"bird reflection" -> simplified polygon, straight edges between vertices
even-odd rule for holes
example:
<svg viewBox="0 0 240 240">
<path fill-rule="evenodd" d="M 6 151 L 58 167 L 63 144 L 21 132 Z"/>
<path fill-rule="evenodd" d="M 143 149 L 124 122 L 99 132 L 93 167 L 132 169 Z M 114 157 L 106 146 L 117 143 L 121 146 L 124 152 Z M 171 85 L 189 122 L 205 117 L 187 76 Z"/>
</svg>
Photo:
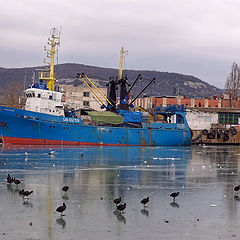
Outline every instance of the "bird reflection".
<svg viewBox="0 0 240 240">
<path fill-rule="evenodd" d="M 27 200 L 25 201 L 24 199 L 23 204 L 24 206 L 29 207 L 33 207 L 33 204 Z"/>
<path fill-rule="evenodd" d="M 240 197 L 237 195 L 235 195 L 234 198 L 235 200 L 240 201 Z"/>
<path fill-rule="evenodd" d="M 7 184 L 7 190 L 11 192 L 13 192 L 14 189 L 12 185 L 11 184 Z"/>
<path fill-rule="evenodd" d="M 19 193 L 19 189 L 17 188 L 13 189 L 12 191 L 14 195 Z"/>
<path fill-rule="evenodd" d="M 124 222 L 122 223 L 126 224 L 126 218 L 120 213 L 117 214 L 117 220 L 120 222 Z"/>
<path fill-rule="evenodd" d="M 149 216 L 149 211 L 145 209 L 143 209 L 139 211 L 144 215 Z"/>
<path fill-rule="evenodd" d="M 56 222 L 64 228 L 65 228 L 66 224 L 66 222 L 63 218 L 60 218 L 56 219 Z"/>
<path fill-rule="evenodd" d="M 17 187 L 13 187 L 11 184 L 7 184 L 7 190 L 14 194 L 14 195 L 19 193 L 19 189 Z"/>
<path fill-rule="evenodd" d="M 117 216 L 117 220 L 120 222 L 124 222 L 122 223 L 126 224 L 126 218 L 117 210 L 116 209 L 113 213 L 113 215 L 116 215 Z"/>
<path fill-rule="evenodd" d="M 170 203 L 171 206 L 175 208 L 175 207 L 178 208 L 179 208 L 179 204 L 174 201 Z"/>
<path fill-rule="evenodd" d="M 62 197 L 63 200 L 69 200 L 69 198 L 67 194 L 64 194 Z"/>
</svg>

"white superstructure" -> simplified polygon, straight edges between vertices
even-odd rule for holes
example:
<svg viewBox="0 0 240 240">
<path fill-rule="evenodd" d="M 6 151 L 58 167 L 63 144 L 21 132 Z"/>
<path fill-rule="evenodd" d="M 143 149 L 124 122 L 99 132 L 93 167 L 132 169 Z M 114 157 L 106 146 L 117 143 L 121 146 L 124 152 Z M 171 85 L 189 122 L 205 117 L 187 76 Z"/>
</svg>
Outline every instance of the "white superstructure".
<svg viewBox="0 0 240 240">
<path fill-rule="evenodd" d="M 35 84 L 26 89 L 25 92 L 27 98 L 25 108 L 27 110 L 37 112 L 54 115 L 59 116 L 64 116 L 64 112 L 63 99 L 64 93 L 60 91 L 51 91 L 39 88 L 40 86 L 41 88 L 41 84 Z"/>
<path fill-rule="evenodd" d="M 64 94 L 59 87 L 55 85 L 56 77 L 54 71 L 54 57 L 57 52 L 57 46 L 59 45 L 60 41 L 57 29 L 53 27 L 50 32 L 52 36 L 48 40 L 48 45 L 52 48 L 48 49 L 45 46 L 44 49 L 47 53 L 46 57 L 50 60 L 49 62 L 45 61 L 45 63 L 49 64 L 48 68 L 40 70 L 39 75 L 39 83 L 32 84 L 29 88 L 25 90 L 25 92 L 27 99 L 25 109 L 30 111 L 48 114 L 59 116 L 64 116 L 64 112 L 63 99 Z"/>
</svg>

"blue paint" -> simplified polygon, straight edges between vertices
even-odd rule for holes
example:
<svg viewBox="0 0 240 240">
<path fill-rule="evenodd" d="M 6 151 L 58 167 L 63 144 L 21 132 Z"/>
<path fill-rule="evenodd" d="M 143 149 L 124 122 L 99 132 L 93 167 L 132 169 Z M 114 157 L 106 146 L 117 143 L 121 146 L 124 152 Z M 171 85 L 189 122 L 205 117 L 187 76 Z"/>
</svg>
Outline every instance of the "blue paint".
<svg viewBox="0 0 240 240">
<path fill-rule="evenodd" d="M 86 144 L 107 145 L 134 145 L 157 146 L 185 146 L 191 144 L 191 133 L 184 112 L 182 111 L 177 112 L 177 123 L 147 122 L 144 121 L 140 122 L 141 128 L 125 125 L 116 127 L 108 126 L 99 126 L 85 125 L 80 118 L 63 117 L 17 109 L 0 106 L 0 133 L 3 139 L 7 137 L 23 139 L 22 144 L 27 139 L 37 140 L 39 139 L 55 141 L 61 141 L 61 143 L 51 143 L 54 144 L 70 144 L 66 142 L 72 142 L 72 144 L 78 144 L 82 145 Z M 168 111 L 166 116 L 169 116 L 174 113 L 173 109 Z M 135 116 L 130 119 L 136 119 Z"/>
</svg>

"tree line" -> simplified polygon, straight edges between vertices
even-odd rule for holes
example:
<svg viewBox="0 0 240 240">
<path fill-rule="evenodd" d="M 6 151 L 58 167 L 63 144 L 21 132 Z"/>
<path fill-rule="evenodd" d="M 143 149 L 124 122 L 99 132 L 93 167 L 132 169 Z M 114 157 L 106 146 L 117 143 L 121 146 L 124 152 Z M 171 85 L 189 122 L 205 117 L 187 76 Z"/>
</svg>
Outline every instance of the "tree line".
<svg viewBox="0 0 240 240">
<path fill-rule="evenodd" d="M 234 107 L 235 105 L 235 103 L 238 97 L 238 93 L 240 86 L 240 70 L 237 64 L 237 63 L 234 62 L 232 65 L 230 74 L 229 75 L 225 83 L 225 93 L 227 93 L 229 95 L 230 107 Z"/>
<path fill-rule="evenodd" d="M 24 90 L 21 82 L 14 81 L 9 80 L 6 84 L 0 91 L 0 105 L 14 108 L 22 108 L 24 103 L 24 101 L 22 101 L 23 91 Z"/>
</svg>

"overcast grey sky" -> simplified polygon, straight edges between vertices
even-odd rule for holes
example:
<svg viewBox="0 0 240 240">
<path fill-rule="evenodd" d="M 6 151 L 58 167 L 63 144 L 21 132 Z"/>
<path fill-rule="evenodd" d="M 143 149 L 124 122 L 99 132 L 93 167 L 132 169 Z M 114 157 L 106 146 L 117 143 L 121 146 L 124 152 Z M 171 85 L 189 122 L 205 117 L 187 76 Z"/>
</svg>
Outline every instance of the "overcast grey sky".
<svg viewBox="0 0 240 240">
<path fill-rule="evenodd" d="M 240 0 L 234 0 L 37 0 L 0 0 L 1 7 L 0 20 L 0 67 L 25 67 L 43 65 L 43 59 L 45 55 L 43 48 L 49 35 L 49 30 L 53 27 L 62 27 L 59 63 L 64 63 L 68 62 L 115 68 L 119 68 L 119 53 L 122 45 L 129 51 L 124 66 L 128 69 L 140 69 L 175 72 L 194 76 L 223 89 L 227 76 L 234 61 L 240 64 Z"/>
</svg>

